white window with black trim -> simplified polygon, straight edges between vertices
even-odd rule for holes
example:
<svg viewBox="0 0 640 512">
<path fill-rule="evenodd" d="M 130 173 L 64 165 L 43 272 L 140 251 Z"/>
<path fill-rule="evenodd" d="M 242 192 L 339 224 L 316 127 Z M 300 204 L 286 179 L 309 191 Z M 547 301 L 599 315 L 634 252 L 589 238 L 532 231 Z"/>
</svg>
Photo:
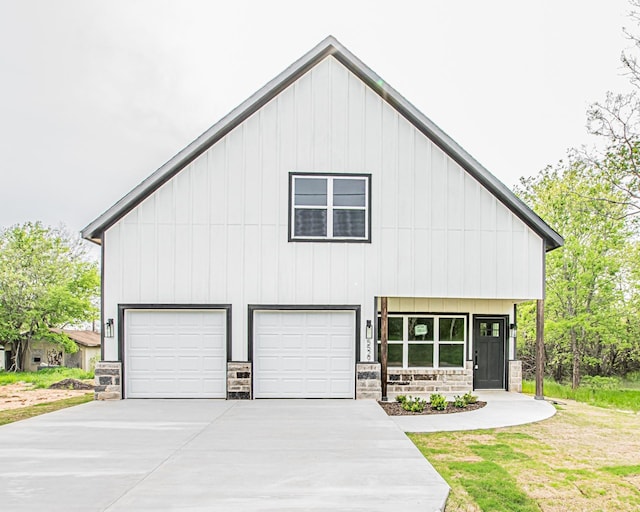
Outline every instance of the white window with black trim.
<svg viewBox="0 0 640 512">
<path fill-rule="evenodd" d="M 370 175 L 346 174 L 324 174 L 290 173 L 290 214 L 289 241 L 341 241 L 370 242 Z"/>
<path fill-rule="evenodd" d="M 417 314 L 388 314 L 388 366 L 402 368 L 463 368 L 465 359 L 465 343 L 467 335 L 467 317 L 455 315 L 431 315 Z M 378 360 L 380 360 L 380 350 L 381 320 L 378 316 Z"/>
</svg>

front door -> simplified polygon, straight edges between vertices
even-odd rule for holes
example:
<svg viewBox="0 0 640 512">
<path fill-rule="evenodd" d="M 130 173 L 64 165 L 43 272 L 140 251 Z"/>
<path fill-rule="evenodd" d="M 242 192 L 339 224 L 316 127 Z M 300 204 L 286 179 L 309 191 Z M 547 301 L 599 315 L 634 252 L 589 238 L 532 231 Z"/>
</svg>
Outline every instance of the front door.
<svg viewBox="0 0 640 512">
<path fill-rule="evenodd" d="M 474 389 L 505 389 L 505 373 L 506 319 L 499 317 L 482 317 L 474 319 Z"/>
</svg>

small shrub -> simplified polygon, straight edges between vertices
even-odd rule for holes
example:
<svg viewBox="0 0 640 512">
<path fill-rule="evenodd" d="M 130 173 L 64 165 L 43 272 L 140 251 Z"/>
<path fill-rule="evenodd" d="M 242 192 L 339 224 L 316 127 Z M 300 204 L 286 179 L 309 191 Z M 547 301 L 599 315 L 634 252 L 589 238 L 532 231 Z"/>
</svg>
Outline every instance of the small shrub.
<svg viewBox="0 0 640 512">
<path fill-rule="evenodd" d="M 406 395 L 397 395 L 395 399 L 396 401 L 397 402 L 403 404 L 407 399 Z"/>
<path fill-rule="evenodd" d="M 624 377 L 624 379 L 629 382 L 640 383 L 640 371 L 635 371 L 637 372 L 633 372 L 627 373 Z"/>
<path fill-rule="evenodd" d="M 466 408 L 468 404 L 463 396 L 455 396 L 454 399 L 454 406 L 457 408 Z"/>
<path fill-rule="evenodd" d="M 441 411 L 446 409 L 447 403 L 446 399 L 443 395 L 436 393 L 430 395 L 430 400 L 431 408 L 435 410 L 439 410 Z"/>
<path fill-rule="evenodd" d="M 419 412 L 417 413 L 423 412 L 426 405 L 426 401 L 419 397 L 414 398 L 410 396 L 405 398 L 401 403 L 404 410 L 412 412 Z"/>
<path fill-rule="evenodd" d="M 462 397 L 466 405 L 473 404 L 477 403 L 478 397 L 470 392 L 466 392 Z"/>
</svg>

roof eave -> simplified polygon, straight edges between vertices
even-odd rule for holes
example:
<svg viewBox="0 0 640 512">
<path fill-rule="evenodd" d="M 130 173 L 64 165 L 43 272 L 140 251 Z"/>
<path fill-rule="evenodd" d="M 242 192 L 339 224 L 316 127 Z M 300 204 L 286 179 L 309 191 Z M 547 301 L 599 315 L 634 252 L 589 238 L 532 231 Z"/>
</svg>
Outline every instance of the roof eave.
<svg viewBox="0 0 640 512">
<path fill-rule="evenodd" d="M 493 194 L 545 241 L 546 250 L 550 251 L 563 245 L 564 240 L 510 190 L 441 129 L 332 36 L 328 36 L 321 42 L 223 118 L 138 185 L 130 192 L 81 231 L 83 237 L 100 245 L 103 232 L 125 215 L 145 198 L 209 148 L 327 56 L 332 55 L 398 111 L 464 169 Z"/>
<path fill-rule="evenodd" d="M 99 244 L 102 233 L 137 205 L 140 200 L 169 180 L 183 168 L 249 117 L 321 60 L 337 51 L 339 44 L 333 36 L 329 36 L 321 42 L 224 117 L 148 177 L 91 223 L 81 230 L 82 237 Z"/>
</svg>

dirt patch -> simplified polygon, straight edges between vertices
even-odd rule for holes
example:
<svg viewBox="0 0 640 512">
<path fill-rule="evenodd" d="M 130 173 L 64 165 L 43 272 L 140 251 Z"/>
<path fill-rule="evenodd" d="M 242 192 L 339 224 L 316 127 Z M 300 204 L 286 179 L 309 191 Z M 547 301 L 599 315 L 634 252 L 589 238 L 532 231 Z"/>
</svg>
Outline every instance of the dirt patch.
<svg viewBox="0 0 640 512">
<path fill-rule="evenodd" d="M 448 414 L 468 412 L 482 408 L 486 405 L 486 402 L 479 401 L 472 404 L 468 404 L 466 408 L 455 407 L 453 403 L 449 402 L 445 410 L 440 410 L 432 409 L 428 404 L 422 412 L 417 412 L 407 411 L 403 409 L 400 403 L 396 402 L 385 402 L 379 401 L 378 403 L 389 416 L 410 415 L 423 415 Z"/>
<path fill-rule="evenodd" d="M 21 382 L 19 383 L 5 385 L 0 387 L 0 410 L 4 410 L 15 409 L 28 406 L 60 400 L 67 398 L 79 396 L 86 394 L 88 390 L 60 389 L 36 389 L 30 384 Z"/>
</svg>

